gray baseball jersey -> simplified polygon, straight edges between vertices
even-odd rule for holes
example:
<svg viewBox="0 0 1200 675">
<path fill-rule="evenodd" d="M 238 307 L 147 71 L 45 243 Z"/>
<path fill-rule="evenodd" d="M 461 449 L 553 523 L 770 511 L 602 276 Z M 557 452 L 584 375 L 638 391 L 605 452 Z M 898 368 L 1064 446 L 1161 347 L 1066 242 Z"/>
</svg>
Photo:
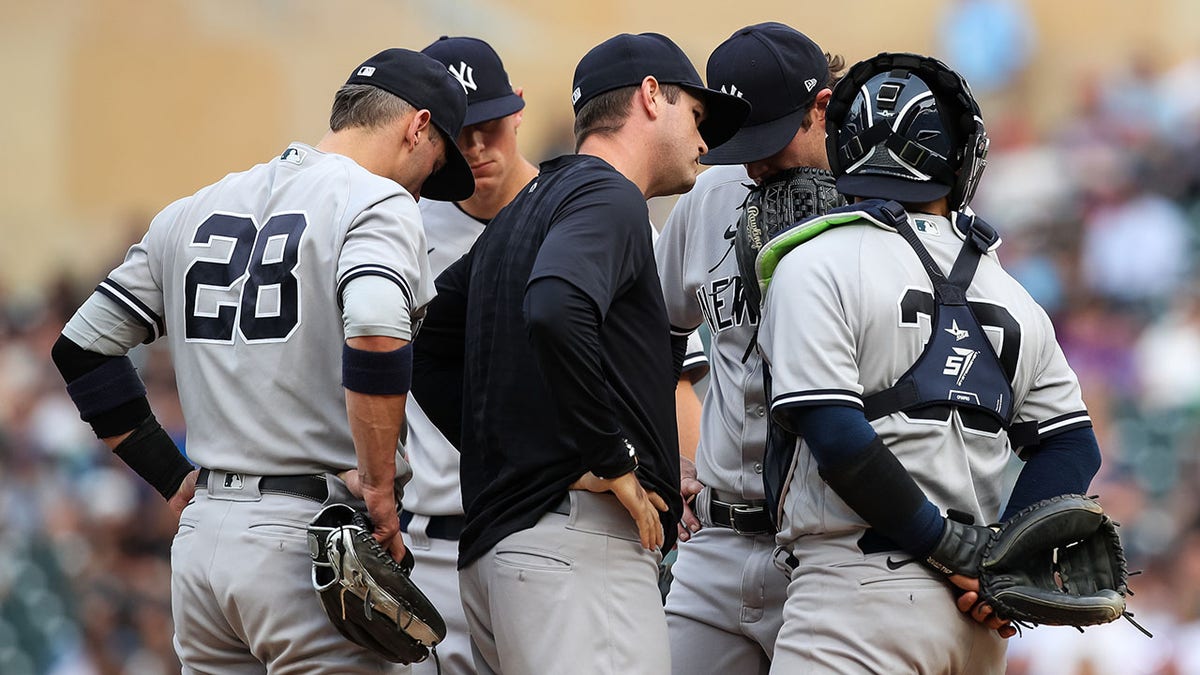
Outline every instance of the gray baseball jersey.
<svg viewBox="0 0 1200 675">
<path fill-rule="evenodd" d="M 459 452 L 440 432 L 421 409 L 415 397 L 409 396 L 406 407 L 408 430 L 406 449 L 414 474 L 405 491 L 404 510 L 426 515 L 455 515 L 464 513 L 459 478 Z M 467 252 L 486 226 L 484 222 L 469 215 L 454 203 L 423 199 L 419 205 L 427 239 L 430 264 L 434 277 Z M 683 370 L 697 372 L 709 364 L 698 335 L 690 335 Z"/>
<path fill-rule="evenodd" d="M 347 337 L 376 334 L 410 340 L 416 322 L 410 320 L 434 295 L 419 212 L 412 196 L 394 181 L 372 174 L 349 159 L 294 142 L 279 158 L 226 178 L 168 206 L 156 216 L 146 234 L 71 320 L 62 333 L 84 348 L 111 355 L 121 354 L 136 344 L 167 335 L 173 356 L 181 404 L 187 423 L 187 449 L 190 459 L 201 466 L 256 475 L 308 474 L 357 466 L 341 382 L 342 344 Z M 407 302 L 373 325 L 343 325 L 342 300 L 347 283 L 394 283 Z"/>
<path fill-rule="evenodd" d="M 861 405 L 862 397 L 889 387 L 916 362 L 931 334 L 932 285 L 915 253 L 894 230 L 870 224 L 851 224 L 830 230 L 788 252 L 776 269 L 767 294 L 759 340 L 772 375 L 772 407 L 830 404 Z M 1019 284 L 1001 268 L 994 249 L 982 257 L 966 297 L 1012 379 L 1015 422 L 1037 422 L 1041 435 L 1088 421 L 1079 385 L 1056 341 L 1048 316 Z M 933 502 L 944 512 L 950 508 L 973 514 L 978 522 L 992 522 L 999 516 L 1005 484 L 1003 476 L 1011 451 L 1006 433 L 969 428 L 955 411 L 943 416 L 897 413 L 872 421 L 872 426 Z M 800 441 L 790 486 L 784 498 L 779 542 L 785 545 L 804 535 L 850 532 L 867 526 L 824 482 L 807 447 Z M 909 214 L 913 228 L 942 270 L 949 270 L 962 245 L 962 235 L 947 218 Z M 944 373 L 967 367 L 961 357 L 949 356 Z"/>
<path fill-rule="evenodd" d="M 405 449 L 413 469 L 413 477 L 406 486 L 403 504 L 405 510 L 426 515 L 461 515 L 464 511 L 462 503 L 459 475 L 459 452 L 429 419 L 414 396 L 409 395 L 406 405 L 406 418 L 408 433 Z M 423 199 L 419 204 L 426 237 L 431 270 L 434 277 L 467 252 L 487 225 L 463 211 L 454 203 Z"/>
<path fill-rule="evenodd" d="M 746 302 L 733 248 L 739 210 L 752 183 L 742 166 L 715 166 L 701 173 L 693 189 L 679 198 L 656 245 L 656 257 L 668 314 L 674 333 L 690 334 L 706 321 L 712 335 L 709 357 L 711 380 L 703 404 L 700 438 L 696 462 L 699 481 L 714 489 L 752 499 L 763 499 L 762 460 L 767 431 L 767 406 L 759 357 L 755 352 L 742 362 L 755 331 L 758 316 Z"/>
</svg>

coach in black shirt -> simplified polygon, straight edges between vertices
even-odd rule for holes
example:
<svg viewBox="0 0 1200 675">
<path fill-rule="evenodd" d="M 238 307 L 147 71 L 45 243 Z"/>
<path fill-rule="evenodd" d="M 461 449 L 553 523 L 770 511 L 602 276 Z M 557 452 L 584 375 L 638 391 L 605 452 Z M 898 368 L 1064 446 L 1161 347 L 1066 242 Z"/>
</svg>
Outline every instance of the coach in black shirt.
<svg viewBox="0 0 1200 675">
<path fill-rule="evenodd" d="M 537 177 L 494 219 L 467 255 L 444 272 L 417 344 L 417 395 L 458 379 L 430 377 L 461 362 L 462 488 L 466 516 L 459 561 L 462 592 L 480 672 L 665 672 L 670 668 L 665 623 L 656 584 L 659 554 L 673 543 L 680 505 L 674 393 L 683 346 L 674 354 L 652 250 L 646 198 L 690 190 L 703 152 L 732 136 L 749 109 L 743 101 L 705 88 L 686 55 L 665 36 L 623 34 L 594 47 L 576 67 L 573 95 L 578 153 L 544 162 Z"/>
</svg>

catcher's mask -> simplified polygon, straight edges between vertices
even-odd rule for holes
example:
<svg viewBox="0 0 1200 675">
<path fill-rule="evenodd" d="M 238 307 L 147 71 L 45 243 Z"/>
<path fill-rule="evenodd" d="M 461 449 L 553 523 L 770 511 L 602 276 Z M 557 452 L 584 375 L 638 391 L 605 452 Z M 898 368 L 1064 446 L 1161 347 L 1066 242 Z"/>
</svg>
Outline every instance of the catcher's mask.
<svg viewBox="0 0 1200 675">
<path fill-rule="evenodd" d="M 883 53 L 854 65 L 834 89 L 827 111 L 827 151 L 831 168 L 836 177 L 839 191 L 850 196 L 890 199 L 905 203 L 925 203 L 946 196 L 952 210 L 963 210 L 973 196 L 984 167 L 989 143 L 980 110 L 964 78 L 937 59 L 908 53 Z"/>
</svg>

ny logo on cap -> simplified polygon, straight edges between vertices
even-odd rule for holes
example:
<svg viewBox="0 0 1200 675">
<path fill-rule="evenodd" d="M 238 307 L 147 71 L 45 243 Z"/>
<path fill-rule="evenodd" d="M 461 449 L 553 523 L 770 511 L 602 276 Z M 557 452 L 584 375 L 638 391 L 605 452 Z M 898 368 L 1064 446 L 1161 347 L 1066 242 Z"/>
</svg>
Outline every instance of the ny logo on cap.
<svg viewBox="0 0 1200 675">
<path fill-rule="evenodd" d="M 457 71 L 453 65 L 448 66 L 449 71 L 460 83 L 463 87 L 464 91 L 471 90 L 477 90 L 477 86 L 473 79 L 473 69 L 461 60 Z"/>
<path fill-rule="evenodd" d="M 721 92 L 728 95 L 734 96 L 740 99 L 743 98 L 743 94 L 736 86 L 731 84 L 732 85 L 728 85 L 728 90 L 726 85 L 722 85 L 720 89 Z"/>
<path fill-rule="evenodd" d="M 370 66 L 361 66 L 356 75 L 360 76 L 369 77 L 373 75 L 377 68 Z"/>
</svg>

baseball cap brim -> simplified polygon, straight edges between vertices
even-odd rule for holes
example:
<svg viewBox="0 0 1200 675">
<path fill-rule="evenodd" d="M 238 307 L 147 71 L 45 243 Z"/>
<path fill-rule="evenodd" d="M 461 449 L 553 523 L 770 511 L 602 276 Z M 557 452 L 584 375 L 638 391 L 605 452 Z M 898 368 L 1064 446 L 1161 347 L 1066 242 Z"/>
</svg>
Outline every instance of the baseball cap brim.
<svg viewBox="0 0 1200 675">
<path fill-rule="evenodd" d="M 439 170 L 430 175 L 421 188 L 421 196 L 440 201 L 461 201 L 471 197 L 475 190 L 475 181 L 469 165 L 457 146 L 457 134 L 453 135 L 434 119 L 434 124 L 442 133 L 445 140 L 446 164 Z"/>
<path fill-rule="evenodd" d="M 795 136 L 808 112 L 808 107 L 803 107 L 782 117 L 759 124 L 746 126 L 739 129 L 730 140 L 715 151 L 711 151 L 700 159 L 701 163 L 708 165 L 728 165 L 745 164 L 761 160 L 773 156 L 787 146 Z"/>
<path fill-rule="evenodd" d="M 515 94 L 510 94 L 468 104 L 464 123 L 464 127 L 504 117 L 522 110 L 525 106 L 525 100 Z"/>
<path fill-rule="evenodd" d="M 679 84 L 682 88 L 703 101 L 705 108 L 705 118 L 699 127 L 700 133 L 711 154 L 713 149 L 729 141 L 736 133 L 750 112 L 750 104 L 742 99 L 715 90 L 684 84 Z"/>
<path fill-rule="evenodd" d="M 876 175 L 846 175 L 839 176 L 836 183 L 838 191 L 849 196 L 868 198 L 882 198 L 910 204 L 921 204 L 934 201 L 949 194 L 951 187 L 930 181 L 916 181 L 895 177 Z"/>
</svg>

